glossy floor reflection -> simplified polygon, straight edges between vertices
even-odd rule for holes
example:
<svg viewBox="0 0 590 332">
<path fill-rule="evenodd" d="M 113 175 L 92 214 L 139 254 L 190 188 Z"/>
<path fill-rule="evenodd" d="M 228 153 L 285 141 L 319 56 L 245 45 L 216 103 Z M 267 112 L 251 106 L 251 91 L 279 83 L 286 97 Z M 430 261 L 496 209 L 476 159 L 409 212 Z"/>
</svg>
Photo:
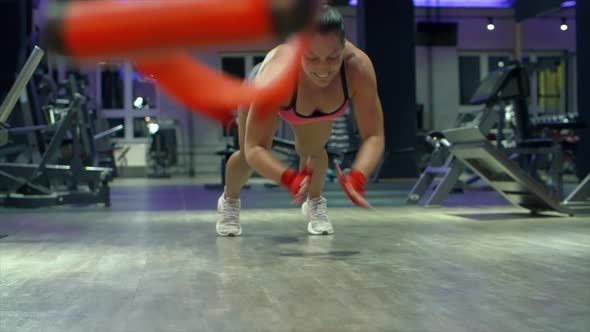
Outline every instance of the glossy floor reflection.
<svg viewBox="0 0 590 332">
<path fill-rule="evenodd" d="M 113 208 L 61 208 L 37 210 L 3 210 L 0 215 L 0 260 L 0 331 L 168 331 L 586 331 L 590 326 L 590 218 L 556 216 L 532 217 L 524 211 L 507 206 L 492 193 L 457 196 L 450 200 L 478 207 L 448 206 L 437 210 L 403 206 L 404 189 L 391 189 L 389 194 L 373 191 L 369 195 L 383 201 L 374 212 L 353 208 L 335 191 L 327 193 L 336 234 L 319 238 L 306 235 L 306 225 L 296 207 L 289 207 L 288 199 L 271 190 L 253 188 L 244 198 L 245 209 L 242 214 L 244 236 L 237 238 L 220 238 L 215 235 L 215 212 L 206 207 L 218 194 L 183 186 L 115 187 Z"/>
</svg>

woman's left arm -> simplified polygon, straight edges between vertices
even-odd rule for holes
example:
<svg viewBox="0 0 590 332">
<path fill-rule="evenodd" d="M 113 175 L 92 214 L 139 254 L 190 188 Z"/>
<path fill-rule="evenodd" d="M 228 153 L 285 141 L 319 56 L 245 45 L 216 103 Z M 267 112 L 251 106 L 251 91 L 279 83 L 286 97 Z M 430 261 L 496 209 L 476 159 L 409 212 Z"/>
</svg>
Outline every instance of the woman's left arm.
<svg viewBox="0 0 590 332">
<path fill-rule="evenodd" d="M 382 107 L 378 94 L 377 87 L 377 83 L 375 71 L 372 62 L 364 53 L 355 59 L 354 68 L 352 75 L 354 89 L 352 98 L 354 111 L 357 125 L 362 142 L 352 167 L 367 176 L 374 172 L 382 157 L 384 148 L 384 129 Z"/>
</svg>

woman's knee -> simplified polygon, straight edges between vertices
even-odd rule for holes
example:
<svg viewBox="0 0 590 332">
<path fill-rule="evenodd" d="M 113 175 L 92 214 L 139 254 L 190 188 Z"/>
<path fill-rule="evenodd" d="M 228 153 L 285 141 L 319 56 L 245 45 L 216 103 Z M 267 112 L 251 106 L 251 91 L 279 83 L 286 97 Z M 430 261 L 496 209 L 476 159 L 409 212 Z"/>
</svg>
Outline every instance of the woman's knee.
<svg viewBox="0 0 590 332">
<path fill-rule="evenodd" d="M 247 148 L 245 146 L 242 150 L 241 148 L 241 153 L 245 161 L 249 166 L 255 157 L 255 155 L 260 147 L 258 146 L 253 146 L 255 147 L 251 147 Z"/>
<path fill-rule="evenodd" d="M 246 159 L 245 154 L 242 149 L 235 151 L 230 158 L 231 159 L 242 167 L 250 167 Z"/>
</svg>

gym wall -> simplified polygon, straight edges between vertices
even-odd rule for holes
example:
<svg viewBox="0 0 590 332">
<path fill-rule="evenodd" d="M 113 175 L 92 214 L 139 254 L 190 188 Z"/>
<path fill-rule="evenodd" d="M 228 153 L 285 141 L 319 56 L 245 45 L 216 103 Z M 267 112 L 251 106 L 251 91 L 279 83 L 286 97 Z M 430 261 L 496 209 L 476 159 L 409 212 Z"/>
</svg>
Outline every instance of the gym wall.
<svg viewBox="0 0 590 332">
<path fill-rule="evenodd" d="M 451 126 L 459 112 L 473 109 L 468 106 L 459 106 L 459 71 L 458 56 L 467 52 L 471 54 L 512 53 L 514 39 L 513 20 L 499 17 L 511 17 L 512 11 L 508 9 L 439 9 L 438 13 L 440 21 L 458 22 L 458 44 L 454 47 L 431 47 L 431 62 L 428 61 L 428 48 L 424 46 L 416 46 L 416 102 L 424 105 L 426 129 L 443 129 Z M 219 158 L 213 153 L 223 148 L 225 142 L 219 125 L 197 114 L 190 112 L 164 94 L 160 94 L 159 109 L 159 118 L 177 120 L 181 133 L 181 149 L 187 151 L 191 145 L 194 149 L 196 169 L 199 173 L 218 174 Z M 526 20 L 522 25 L 522 46 L 524 50 L 559 52 L 564 51 L 575 52 L 575 21 L 568 18 L 569 29 L 565 32 L 558 30 L 559 20 L 562 15 L 573 16 L 573 13 L 560 13 L 551 18 L 537 18 Z M 194 55 L 212 67 L 219 67 L 220 54 L 235 52 L 245 53 L 252 52 L 265 52 L 273 45 L 245 45 L 194 52 Z M 356 9 L 352 7 L 342 7 L 349 39 L 356 43 L 357 30 L 356 21 Z M 425 8 L 416 8 L 415 15 L 417 21 L 433 20 Z M 395 32 L 383 31 L 383 42 L 392 44 L 395 48 Z M 494 22 L 496 29 L 490 32 L 485 29 L 488 17 L 498 17 Z M 126 143 L 142 145 L 141 141 L 131 140 Z M 130 162 L 141 166 L 145 161 L 139 160 Z M 40 0 L 40 9 L 45 5 L 45 1 Z M 575 91 L 575 84 L 571 83 L 570 88 Z M 575 107 L 575 102 L 570 102 L 571 107 Z M 189 140 L 189 131 L 194 135 Z M 135 154 L 141 158 L 142 152 Z M 571 101 L 575 101 L 574 97 L 570 96 Z M 482 70 L 481 79 L 485 75 Z M 571 72 L 575 73 L 574 69 L 570 68 Z M 384 110 L 390 112 L 396 110 Z"/>
</svg>

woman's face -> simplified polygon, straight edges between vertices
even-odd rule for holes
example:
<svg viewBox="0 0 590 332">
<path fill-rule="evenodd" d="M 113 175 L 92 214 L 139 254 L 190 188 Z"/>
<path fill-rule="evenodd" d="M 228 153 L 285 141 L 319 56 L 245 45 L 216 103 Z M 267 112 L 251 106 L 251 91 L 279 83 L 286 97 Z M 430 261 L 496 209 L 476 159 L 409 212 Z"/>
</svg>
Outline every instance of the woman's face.
<svg viewBox="0 0 590 332">
<path fill-rule="evenodd" d="M 304 72 L 312 82 L 321 87 L 328 86 L 333 79 L 338 75 L 343 59 L 343 54 L 344 46 L 338 34 L 336 33 L 317 33 L 312 38 L 309 50 L 302 56 L 302 67 Z"/>
</svg>

